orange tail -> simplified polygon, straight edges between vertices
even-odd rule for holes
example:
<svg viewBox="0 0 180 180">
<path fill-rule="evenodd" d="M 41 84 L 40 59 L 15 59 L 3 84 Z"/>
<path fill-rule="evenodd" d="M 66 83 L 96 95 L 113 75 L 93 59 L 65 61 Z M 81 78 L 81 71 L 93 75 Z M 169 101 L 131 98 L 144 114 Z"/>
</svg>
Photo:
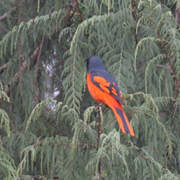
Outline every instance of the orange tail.
<svg viewBox="0 0 180 180">
<path fill-rule="evenodd" d="M 122 133 L 126 134 L 124 133 L 129 133 L 131 136 L 135 136 L 135 134 L 130 124 L 124 111 L 121 106 L 118 107 L 114 106 L 110 108 L 113 110 L 113 111 L 118 121 L 119 126 L 122 132 Z"/>
</svg>

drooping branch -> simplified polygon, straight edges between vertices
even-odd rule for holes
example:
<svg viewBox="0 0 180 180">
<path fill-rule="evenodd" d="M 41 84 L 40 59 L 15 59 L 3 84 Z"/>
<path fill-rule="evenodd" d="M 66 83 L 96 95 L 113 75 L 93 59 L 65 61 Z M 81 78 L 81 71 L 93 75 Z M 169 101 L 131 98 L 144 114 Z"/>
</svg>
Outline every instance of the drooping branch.
<svg viewBox="0 0 180 180">
<path fill-rule="evenodd" d="M 10 86 L 16 83 L 19 79 L 21 75 L 25 70 L 28 66 L 28 63 L 24 60 L 20 67 L 18 72 L 15 73 L 14 77 L 13 77 L 8 85 L 8 87 L 6 89 L 6 93 L 9 94 L 10 90 Z M 40 47 L 39 45 L 34 51 L 32 55 L 31 54 L 31 59 L 33 59 L 35 61 L 38 56 L 39 51 Z M 5 71 L 3 70 L 7 69 L 10 64 L 11 63 L 8 63 L 4 64 L 4 65 L 0 67 L 0 72 Z"/>
<path fill-rule="evenodd" d="M 179 77 L 177 77 L 175 68 L 174 67 L 173 62 L 174 54 L 172 51 L 170 55 L 169 56 L 168 49 L 172 49 L 169 47 L 171 46 L 166 43 L 166 45 L 163 41 L 163 38 L 160 32 L 161 30 L 161 26 L 160 26 L 157 31 L 157 35 L 160 40 L 160 47 L 163 54 L 165 54 L 165 56 L 168 62 L 168 67 L 165 69 L 168 69 L 170 72 L 174 81 L 175 87 L 174 85 L 174 90 L 173 97 L 176 103 L 176 100 L 179 94 L 180 82 L 180 74 Z M 178 24 L 179 13 L 178 8 L 177 6 L 176 11 L 177 9 L 175 18 L 176 24 L 177 26 Z"/>
</svg>

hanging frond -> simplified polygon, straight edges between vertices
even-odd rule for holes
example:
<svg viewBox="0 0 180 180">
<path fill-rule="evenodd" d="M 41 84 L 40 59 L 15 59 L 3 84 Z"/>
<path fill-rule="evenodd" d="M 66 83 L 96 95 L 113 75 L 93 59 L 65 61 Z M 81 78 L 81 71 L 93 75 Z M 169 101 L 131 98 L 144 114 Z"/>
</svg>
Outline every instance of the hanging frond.
<svg viewBox="0 0 180 180">
<path fill-rule="evenodd" d="M 34 163 L 36 157 L 34 156 L 36 156 L 35 149 L 33 145 L 32 145 L 30 146 L 29 146 L 24 149 L 23 150 L 21 153 L 21 159 L 22 159 L 18 166 L 17 172 L 19 176 L 20 175 L 21 175 L 24 168 L 25 168 L 26 164 L 29 166 L 29 158 L 30 160 L 31 167 L 33 167 L 33 163 Z"/>
<path fill-rule="evenodd" d="M 116 14 L 105 15 L 101 16 L 95 16 L 81 23 L 78 27 L 72 39 L 69 51 L 65 55 L 66 60 L 64 65 L 64 69 L 62 74 L 63 78 L 63 86 L 65 90 L 65 101 L 70 107 L 75 109 L 79 114 L 80 105 L 82 97 L 82 90 L 84 81 L 85 61 L 88 57 L 96 52 L 96 46 L 98 50 L 97 53 L 102 52 L 106 52 L 103 58 L 107 63 L 109 59 L 116 60 L 121 57 L 122 55 L 119 48 L 116 50 L 112 50 L 119 42 L 117 38 L 116 42 L 112 34 L 108 32 L 113 28 L 114 34 L 117 34 L 120 39 L 122 35 L 118 33 L 119 27 L 124 28 L 122 31 L 127 32 L 122 23 L 117 24 L 115 21 L 119 21 L 119 22 L 123 19 L 129 25 L 133 21 L 131 17 L 127 18 L 126 16 L 127 12 L 123 11 Z M 112 67 L 117 66 L 117 60 L 115 63 L 111 63 L 109 68 L 116 69 Z M 128 32 L 124 34 L 124 38 L 129 36 L 132 31 L 127 31 Z M 108 41 L 105 41 L 104 37 L 106 36 Z M 121 48 L 125 44 L 122 41 Z M 106 25 L 108 21 L 109 25 Z M 120 63 L 118 63 L 118 66 L 120 66 Z"/>
<path fill-rule="evenodd" d="M 141 47 L 142 49 L 143 44 L 145 47 L 144 43 L 147 42 L 151 43 L 150 42 L 154 43 L 160 40 L 158 39 L 153 38 L 155 37 L 146 37 L 142 39 L 138 42 L 138 43 L 136 47 L 135 54 L 134 53 L 135 58 L 134 63 L 134 68 L 136 72 L 136 64 L 138 52 Z"/>
<path fill-rule="evenodd" d="M 1 82 L 0 83 L 0 100 L 1 100 L 5 101 L 10 102 L 10 99 L 7 95 L 3 88 L 3 86 Z"/>
<path fill-rule="evenodd" d="M 7 134 L 7 136 L 10 136 L 10 120 L 8 115 L 5 110 L 4 110 L 0 108 L 0 128 L 5 130 Z M 6 93 L 3 89 L 3 87 L 1 83 L 0 84 L 0 102 L 3 101 L 5 101 L 10 102 L 10 98 L 8 97 Z"/>
<path fill-rule="evenodd" d="M 10 136 L 10 131 L 11 133 L 10 128 L 10 120 L 8 114 L 2 109 L 0 109 L 0 127 L 2 130 L 3 128 L 5 132 L 6 130 L 7 135 Z"/>
<path fill-rule="evenodd" d="M 10 155 L 8 154 L 7 150 L 2 147 L 2 143 L 0 146 L 1 146 L 0 149 L 0 167 L 1 175 L 3 179 L 13 179 L 20 180 L 20 179 L 16 170 L 15 162 L 14 161 Z"/>
<path fill-rule="evenodd" d="M 170 179 L 178 179 L 180 159 L 180 94 L 179 90 L 180 74 L 180 47 L 179 14 L 180 3 L 176 0 L 94 0 L 82 1 L 78 0 L 34 1 L 19 1 L 17 5 L 7 0 L 0 0 L 0 7 L 0 84 L 0 178 L 7 179 L 26 179 L 30 178 L 76 180 L 114 179 L 129 180 L 136 179 L 140 180 L 149 179 L 159 180 Z M 90 97 L 86 87 L 86 59 L 92 55 L 100 56 L 107 70 L 117 81 L 123 96 L 124 102 L 123 108 L 135 132 L 135 137 L 131 137 L 127 134 L 122 133 L 112 111 L 107 107 L 95 107 L 96 102 Z"/>
<path fill-rule="evenodd" d="M 61 175 L 64 170 L 64 164 L 65 164 L 64 160 L 67 159 L 67 155 L 69 150 L 66 149 L 70 148 L 69 149 L 71 148 L 71 144 L 69 140 L 65 137 L 55 136 L 57 137 L 47 137 L 43 139 L 36 139 L 36 142 L 32 145 L 30 145 L 21 150 L 21 160 L 18 166 L 17 173 L 21 175 L 24 169 L 33 171 L 38 168 L 39 169 L 40 169 L 41 174 L 48 173 L 51 177 L 51 179 L 54 175 L 54 174 L 58 175 L 60 174 Z M 40 162 L 38 166 L 36 166 L 36 162 Z M 46 172 L 43 170 L 46 169 Z"/>
<path fill-rule="evenodd" d="M 43 16 L 37 17 L 34 19 L 32 19 L 25 23 L 26 22 L 20 22 L 22 23 L 18 26 L 15 26 L 12 30 L 11 32 L 10 30 L 0 42 L 0 59 L 2 59 L 8 54 L 6 53 L 10 53 L 10 55 L 13 55 L 14 52 L 17 48 L 18 42 L 21 41 L 21 44 L 23 48 L 28 48 L 29 38 L 29 33 L 33 32 L 32 35 L 31 40 L 33 39 L 35 43 L 41 33 L 41 35 L 43 34 L 50 37 L 50 36 L 58 30 L 59 30 L 61 21 L 60 22 L 60 18 L 62 20 L 66 14 L 61 10 L 58 11 L 54 11 L 52 14 Z M 11 47 L 9 52 L 9 46 Z"/>
<path fill-rule="evenodd" d="M 45 99 L 45 100 L 36 105 L 32 111 L 26 123 L 25 131 L 27 131 L 27 130 L 32 122 L 37 121 L 42 114 L 42 113 L 47 112 L 47 114 L 49 110 L 49 112 L 52 111 L 58 111 L 61 106 L 61 102 L 57 103 L 57 101 L 52 99 Z"/>
<path fill-rule="evenodd" d="M 142 149 L 142 152 L 134 159 L 135 165 L 135 169 L 137 176 L 136 176 L 138 179 L 147 178 L 161 179 L 164 175 L 165 178 L 168 174 L 170 177 L 170 179 L 177 179 L 178 177 L 170 172 L 169 170 L 163 167 L 160 163 L 155 160 L 154 159 L 145 149 Z M 144 166 L 148 166 L 148 168 L 143 169 Z M 161 177 L 160 174 L 163 174 Z"/>
</svg>

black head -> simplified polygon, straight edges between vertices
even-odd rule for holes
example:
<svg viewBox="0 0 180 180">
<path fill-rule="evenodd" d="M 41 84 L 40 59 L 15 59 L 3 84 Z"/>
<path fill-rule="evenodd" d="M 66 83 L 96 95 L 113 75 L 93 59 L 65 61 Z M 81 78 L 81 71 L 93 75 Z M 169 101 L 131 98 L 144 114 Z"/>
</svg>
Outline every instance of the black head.
<svg viewBox="0 0 180 180">
<path fill-rule="evenodd" d="M 92 56 L 88 58 L 87 61 L 87 68 L 88 72 L 94 70 L 104 70 L 105 68 L 103 64 L 101 59 L 99 57 L 95 56 Z"/>
</svg>

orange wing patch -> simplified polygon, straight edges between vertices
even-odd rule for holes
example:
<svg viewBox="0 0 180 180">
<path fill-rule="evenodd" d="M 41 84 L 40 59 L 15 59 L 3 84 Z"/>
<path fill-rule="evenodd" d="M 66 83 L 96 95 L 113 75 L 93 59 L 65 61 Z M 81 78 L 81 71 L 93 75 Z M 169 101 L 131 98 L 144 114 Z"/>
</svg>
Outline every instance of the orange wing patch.
<svg viewBox="0 0 180 180">
<path fill-rule="evenodd" d="M 102 77 L 98 76 L 95 76 L 93 77 L 94 81 L 95 81 L 99 84 L 101 89 L 110 94 L 110 90 L 106 87 L 108 87 L 110 86 L 110 82 L 106 81 L 107 80 Z"/>
<path fill-rule="evenodd" d="M 117 91 L 113 86 L 112 88 L 112 93 L 117 96 L 118 96 Z"/>
<path fill-rule="evenodd" d="M 110 92 L 108 88 L 103 85 L 100 84 L 100 88 L 109 94 L 110 94 Z"/>
<path fill-rule="evenodd" d="M 102 77 L 98 76 L 94 76 L 94 78 L 93 79 L 98 83 L 105 86 L 110 86 L 110 82 L 106 81 L 107 80 Z"/>
<path fill-rule="evenodd" d="M 98 76 L 94 76 L 93 78 L 95 82 L 96 81 L 97 82 L 102 90 L 110 94 L 110 90 L 112 94 L 113 93 L 115 96 L 119 96 L 118 95 L 117 91 L 113 86 L 111 90 L 107 88 L 109 87 L 111 83 L 107 81 L 105 81 L 107 80 L 102 77 Z M 113 83 L 114 87 L 116 84 L 114 81 Z"/>
</svg>

